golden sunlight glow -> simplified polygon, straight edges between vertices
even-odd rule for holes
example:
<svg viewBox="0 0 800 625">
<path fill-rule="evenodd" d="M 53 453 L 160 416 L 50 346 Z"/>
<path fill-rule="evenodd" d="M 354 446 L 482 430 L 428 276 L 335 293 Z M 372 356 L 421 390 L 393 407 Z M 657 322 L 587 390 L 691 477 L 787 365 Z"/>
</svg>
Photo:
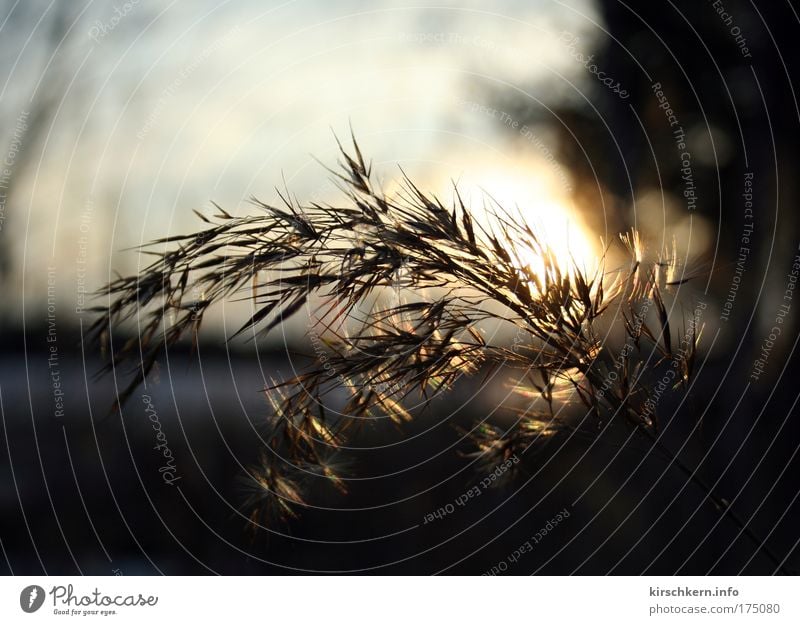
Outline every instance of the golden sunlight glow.
<svg viewBox="0 0 800 625">
<path fill-rule="evenodd" d="M 575 265 L 590 272 L 595 270 L 597 262 L 597 253 L 592 245 L 586 228 L 581 221 L 569 198 L 537 180 L 503 172 L 489 177 L 482 188 L 496 201 L 513 215 L 520 214 L 534 233 L 541 236 L 541 240 L 552 252 L 561 270 L 569 273 Z M 535 274 L 541 276 L 544 270 L 544 264 L 540 255 L 534 250 L 521 247 L 518 251 L 522 264 L 528 265 Z"/>
<path fill-rule="evenodd" d="M 590 276 L 595 272 L 602 253 L 598 239 L 591 235 L 571 199 L 569 189 L 565 188 L 563 176 L 544 160 L 530 157 L 499 161 L 473 159 L 457 181 L 460 194 L 475 216 L 486 228 L 491 222 L 489 215 L 497 205 L 512 216 L 520 216 L 552 252 L 559 267 L 564 273 L 571 273 L 575 265 Z M 534 274 L 542 277 L 545 263 L 537 252 L 522 245 L 517 250 L 521 265 L 528 265 Z M 449 182 L 449 193 L 441 193 L 438 197 L 449 198 L 452 193 L 452 182 Z M 441 182 L 437 187 L 446 188 Z"/>
</svg>

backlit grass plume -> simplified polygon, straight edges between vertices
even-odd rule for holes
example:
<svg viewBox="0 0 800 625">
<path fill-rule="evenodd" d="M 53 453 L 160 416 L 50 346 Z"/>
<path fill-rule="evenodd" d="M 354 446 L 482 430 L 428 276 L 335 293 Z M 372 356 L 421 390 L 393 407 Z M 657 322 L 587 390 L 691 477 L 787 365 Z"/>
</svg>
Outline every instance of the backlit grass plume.
<svg viewBox="0 0 800 625">
<path fill-rule="evenodd" d="M 150 371 L 165 348 L 183 339 L 194 340 L 208 308 L 222 300 L 249 297 L 253 312 L 238 333 L 265 334 L 307 308 L 316 322 L 311 334 L 316 353 L 315 365 L 291 379 L 278 381 L 268 391 L 271 404 L 265 450 L 250 480 L 253 521 L 291 516 L 306 503 L 308 480 L 318 476 L 343 492 L 347 489 L 339 468 L 340 447 L 359 425 L 386 415 L 399 424 L 412 419 L 420 406 L 464 376 L 508 375 L 514 391 L 526 401 L 514 403 L 515 427 L 505 430 L 485 422 L 469 431 L 478 456 L 490 466 L 505 460 L 565 427 L 593 431 L 619 421 L 657 442 L 660 397 L 690 382 L 702 328 L 693 314 L 674 323 L 663 291 L 684 281 L 673 249 L 648 262 L 636 231 L 621 238 L 630 261 L 621 269 L 607 270 L 602 257 L 590 271 L 555 255 L 545 239 L 520 216 L 495 205 L 487 219 L 474 217 L 455 188 L 452 206 L 421 190 L 403 174 L 401 191 L 390 197 L 378 189 L 355 139 L 351 151 L 341 149 L 341 168 L 333 173 L 347 198 L 340 204 L 300 204 L 287 192 L 280 206 L 254 201 L 259 213 L 235 218 L 220 208 L 199 233 L 161 239 L 144 248 L 156 258 L 141 274 L 115 279 L 103 291 L 107 299 L 92 330 L 98 341 L 127 320 L 138 320 L 139 334 L 111 353 L 108 369 L 133 365 L 133 378 L 118 400 L 123 403 Z M 563 400 L 581 405 L 584 419 L 562 420 L 554 404 Z M 625 331 L 623 344 L 612 349 L 603 338 L 617 323 Z M 344 406 L 331 398 L 344 387 L 349 395 Z"/>
</svg>

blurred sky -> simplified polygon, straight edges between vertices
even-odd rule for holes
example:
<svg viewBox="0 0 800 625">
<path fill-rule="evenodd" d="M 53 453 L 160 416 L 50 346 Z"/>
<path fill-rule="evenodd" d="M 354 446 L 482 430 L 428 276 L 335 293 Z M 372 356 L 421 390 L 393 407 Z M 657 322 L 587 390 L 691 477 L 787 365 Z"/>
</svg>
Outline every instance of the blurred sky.
<svg viewBox="0 0 800 625">
<path fill-rule="evenodd" d="M 138 254 L 120 250 L 166 234 L 195 230 L 200 224 L 191 209 L 208 209 L 212 200 L 234 213 L 253 211 L 246 198 L 275 199 L 274 187 L 285 182 L 301 201 L 329 199 L 333 190 L 322 167 L 311 156 L 335 165 L 336 153 L 331 129 L 346 137 L 349 123 L 389 188 L 398 162 L 425 187 L 441 191 L 456 178 L 474 200 L 479 185 L 503 201 L 516 201 L 536 220 L 553 221 L 569 198 L 570 174 L 552 157 L 558 150 L 546 124 L 526 136 L 517 129 L 510 133 L 489 95 L 500 88 L 543 110 L 593 86 L 584 67 L 567 54 L 557 39 L 564 30 L 577 35 L 588 53 L 603 32 L 590 1 L 444 2 L 434 9 L 416 1 L 216 1 L 62 2 L 5 2 L 0 14 L 2 67 L 0 111 L 13 191 L 4 205 L 2 243 L 11 262 L 6 291 L 24 295 L 3 300 L 3 317 L 37 316 L 47 294 L 48 266 L 52 266 L 63 322 L 72 321 L 80 289 L 95 290 L 107 280 L 111 269 L 130 274 L 144 261 Z"/>
</svg>

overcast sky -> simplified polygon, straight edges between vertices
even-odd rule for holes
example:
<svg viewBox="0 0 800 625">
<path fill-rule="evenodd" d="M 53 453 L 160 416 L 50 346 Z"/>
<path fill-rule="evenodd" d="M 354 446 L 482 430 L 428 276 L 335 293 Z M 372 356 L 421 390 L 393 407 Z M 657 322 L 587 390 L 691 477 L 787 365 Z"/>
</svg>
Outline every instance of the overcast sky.
<svg viewBox="0 0 800 625">
<path fill-rule="evenodd" d="M 603 33 L 590 1 L 445 2 L 432 9 L 423 2 L 298 0 L 293 2 L 234 1 L 118 2 L 67 3 L 39 1 L 5 3 L 2 12 L 0 116 L 14 166 L 14 194 L 4 206 L 3 245 L 11 248 L 15 291 L 23 285 L 27 305 L 36 307 L 46 294 L 47 266 L 57 267 L 57 288 L 65 313 L 74 308 L 78 272 L 86 267 L 85 283 L 95 289 L 106 279 L 110 268 L 130 273 L 142 261 L 136 254 L 119 251 L 146 240 L 198 226 L 192 209 L 208 208 L 212 199 L 233 212 L 252 210 L 245 202 L 251 194 L 270 201 L 283 178 L 300 199 L 324 200 L 332 192 L 324 172 L 311 156 L 336 163 L 331 128 L 343 136 L 351 122 L 364 148 L 388 183 L 398 162 L 427 187 L 442 190 L 451 179 L 524 204 L 535 198 L 549 198 L 537 218 L 547 219 L 569 186 L 569 175 L 547 152 L 557 150 L 545 126 L 530 136 L 507 131 L 490 95 L 498 91 L 515 92 L 533 107 L 544 107 L 585 86 L 586 72 L 557 41 L 563 30 L 577 35 L 588 52 Z M 31 117 L 44 110 L 38 135 L 30 131 Z M 19 157 L 13 146 L 26 148 Z"/>
</svg>

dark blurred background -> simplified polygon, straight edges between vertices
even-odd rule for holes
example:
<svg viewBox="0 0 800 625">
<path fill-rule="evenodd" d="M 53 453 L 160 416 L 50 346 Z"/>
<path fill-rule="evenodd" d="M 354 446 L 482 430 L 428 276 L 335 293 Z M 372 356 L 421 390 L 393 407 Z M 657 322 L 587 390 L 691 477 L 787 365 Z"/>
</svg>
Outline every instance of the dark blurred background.
<svg viewBox="0 0 800 625">
<path fill-rule="evenodd" d="M 254 532 L 248 530 L 245 469 L 257 462 L 267 405 L 260 388 L 290 373 L 312 349 L 298 324 L 260 345 L 224 342 L 244 319 L 241 304 L 217 312 L 194 354 L 188 347 L 171 351 L 142 391 L 151 396 L 181 479 L 172 486 L 162 482 L 154 434 L 138 392 L 119 414 L 107 414 L 123 375 L 95 378 L 103 363 L 101 353 L 80 341 L 91 320 L 91 296 L 115 271 L 133 273 L 147 261 L 130 246 L 201 225 L 191 212 L 216 201 L 235 213 L 247 212 L 249 194 L 270 201 L 284 179 L 301 200 L 324 201 L 333 190 L 310 154 L 335 162 L 330 126 L 343 135 L 351 122 L 390 190 L 398 162 L 427 188 L 444 188 L 452 178 L 522 205 L 559 236 L 562 220 L 581 235 L 587 253 L 597 253 L 600 241 L 637 226 L 655 251 L 673 235 L 697 277 L 677 290 L 676 302 L 705 302 L 702 363 L 687 402 L 672 398 L 658 407 L 669 420 L 664 443 L 724 500 L 790 573 L 798 570 L 798 338 L 800 302 L 792 302 L 758 380 L 750 378 L 782 303 L 800 240 L 797 211 L 800 114 L 795 90 L 800 19 L 789 2 L 547 2 L 455 3 L 424 9 L 410 2 L 297 2 L 287 8 L 242 0 L 218 7 L 212 2 L 177 3 L 167 10 L 154 3 L 2 3 L 3 84 L 0 105 L 7 150 L 2 178 L 2 275 L 0 385 L 4 445 L 0 458 L 0 570 L 8 574 L 284 574 L 293 572 L 482 573 L 504 561 L 503 574 L 768 574 L 777 565 L 674 464 L 620 427 L 595 436 L 558 436 L 524 455 L 515 479 L 428 523 L 425 517 L 453 503 L 487 476 L 475 468 L 459 429 L 488 417 L 504 392 L 499 384 L 471 400 L 473 384 L 466 380 L 407 426 L 376 424 L 365 429 L 342 458 L 352 476 L 347 497 L 310 479 L 308 507 L 296 519 Z M 686 149 L 678 149 L 653 85 L 658 82 L 686 136 Z M 753 232 L 741 261 L 742 235 L 748 225 L 743 191 L 751 173 Z M 512 564 L 507 557 L 549 523 L 548 535 Z M 695 202 L 685 196 L 682 151 L 689 153 Z M 566 507 L 570 517 L 551 522 Z"/>
</svg>

